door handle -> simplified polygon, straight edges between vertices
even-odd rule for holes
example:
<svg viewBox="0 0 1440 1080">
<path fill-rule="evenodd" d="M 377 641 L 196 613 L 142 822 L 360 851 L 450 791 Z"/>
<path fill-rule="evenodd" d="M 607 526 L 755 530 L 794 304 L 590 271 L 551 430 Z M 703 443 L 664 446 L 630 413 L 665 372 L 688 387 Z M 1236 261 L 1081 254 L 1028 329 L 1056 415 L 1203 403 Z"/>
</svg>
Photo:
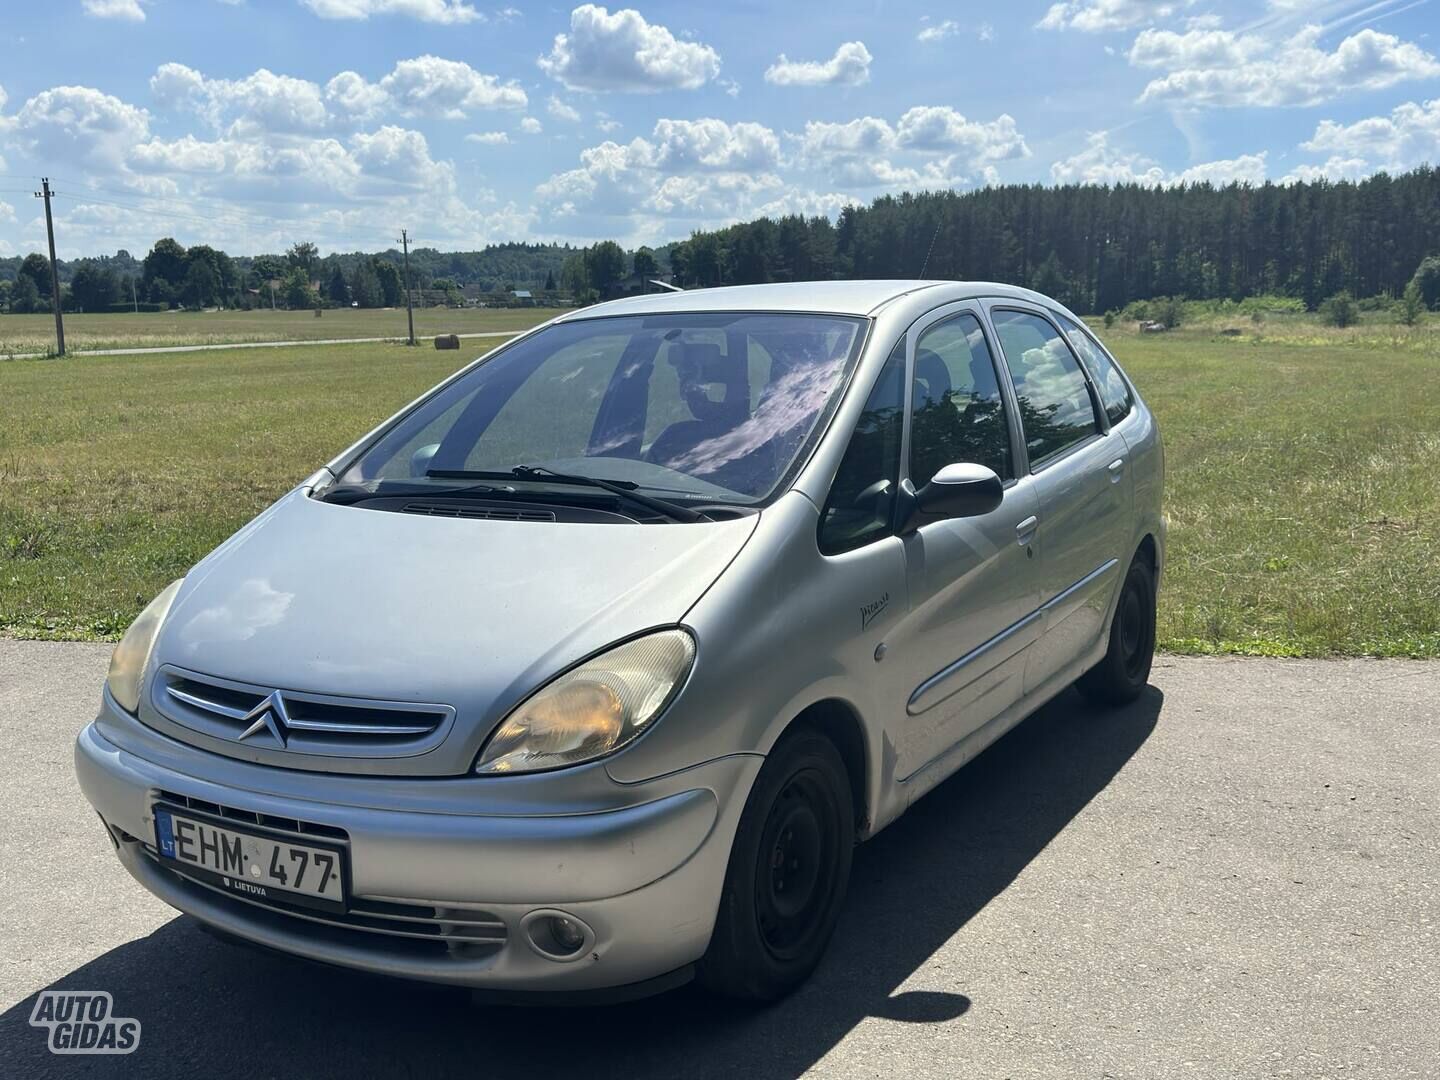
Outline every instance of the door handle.
<svg viewBox="0 0 1440 1080">
<path fill-rule="evenodd" d="M 1017 542 L 1022 546 L 1028 546 L 1038 528 L 1038 517 L 1031 515 L 1016 525 Z"/>
<path fill-rule="evenodd" d="M 1107 466 L 1112 482 L 1118 482 L 1122 476 L 1125 464 L 1124 458 L 1117 458 Z"/>
</svg>

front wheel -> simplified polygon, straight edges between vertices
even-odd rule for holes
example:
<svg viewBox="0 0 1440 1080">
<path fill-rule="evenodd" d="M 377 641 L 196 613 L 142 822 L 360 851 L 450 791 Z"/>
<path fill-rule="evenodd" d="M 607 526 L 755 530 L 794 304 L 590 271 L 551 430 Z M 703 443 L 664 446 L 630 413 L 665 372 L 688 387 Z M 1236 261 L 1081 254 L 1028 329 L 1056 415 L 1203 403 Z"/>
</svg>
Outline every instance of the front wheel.
<svg viewBox="0 0 1440 1080">
<path fill-rule="evenodd" d="M 1098 702 L 1116 705 L 1126 704 L 1139 697 L 1148 681 L 1153 659 L 1156 631 L 1156 602 L 1153 572 L 1146 561 L 1137 557 L 1131 564 L 1118 601 L 1112 624 L 1107 652 L 1099 664 L 1080 678 L 1076 685 L 1084 695 Z"/>
<path fill-rule="evenodd" d="M 854 813 L 846 768 L 833 743 L 817 732 L 806 729 L 784 737 L 762 766 L 740 820 L 730 858 L 714 934 L 697 974 L 705 988 L 726 996 L 759 1001 L 777 999 L 797 987 L 815 969 L 837 925 L 848 881 L 854 844 Z"/>
</svg>

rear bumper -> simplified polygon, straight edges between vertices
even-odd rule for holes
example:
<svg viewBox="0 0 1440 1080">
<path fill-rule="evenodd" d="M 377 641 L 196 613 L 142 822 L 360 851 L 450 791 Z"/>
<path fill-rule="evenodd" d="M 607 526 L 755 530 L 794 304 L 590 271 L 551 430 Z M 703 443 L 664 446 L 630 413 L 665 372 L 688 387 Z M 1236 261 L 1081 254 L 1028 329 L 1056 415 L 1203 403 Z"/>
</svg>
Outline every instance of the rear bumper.
<svg viewBox="0 0 1440 1080">
<path fill-rule="evenodd" d="M 728 757 L 641 785 L 615 785 L 615 808 L 547 814 L 485 807 L 486 780 L 449 786 L 452 807 L 429 802 L 423 811 L 385 805 L 386 782 L 374 781 L 374 806 L 355 805 L 352 788 L 343 799 L 326 800 L 327 788 L 346 779 L 309 776 L 313 797 L 274 794 L 235 781 L 258 773 L 200 750 L 179 750 L 184 766 L 176 768 L 178 744 L 167 741 L 163 765 L 107 737 L 117 718 L 85 727 L 77 740 L 75 758 L 79 786 L 106 823 L 122 864 L 142 885 L 169 904 L 234 937 L 306 958 L 381 974 L 502 991 L 577 992 L 624 986 L 676 972 L 697 960 L 708 945 L 739 813 L 762 759 L 751 755 Z M 156 858 L 152 807 L 162 798 L 247 820 L 323 835 L 347 849 L 352 912 L 330 917 L 242 899 L 177 874 Z M 582 921 L 591 933 L 579 955 L 557 961 L 532 945 L 526 917 L 539 910 L 558 911 Z"/>
</svg>

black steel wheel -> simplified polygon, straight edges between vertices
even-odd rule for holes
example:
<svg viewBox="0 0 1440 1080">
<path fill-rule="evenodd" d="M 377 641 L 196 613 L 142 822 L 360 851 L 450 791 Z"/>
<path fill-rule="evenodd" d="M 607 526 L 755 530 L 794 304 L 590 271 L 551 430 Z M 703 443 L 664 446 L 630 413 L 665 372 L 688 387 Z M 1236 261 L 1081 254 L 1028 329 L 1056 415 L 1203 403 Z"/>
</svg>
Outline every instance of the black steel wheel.
<svg viewBox="0 0 1440 1080">
<path fill-rule="evenodd" d="M 698 969 L 701 983 L 719 994 L 753 1000 L 773 1000 L 793 990 L 814 970 L 831 938 L 843 904 L 854 844 L 854 813 L 848 776 L 837 749 L 823 734 L 805 728 L 782 739 L 760 770 L 737 829 L 712 942 Z"/>
<path fill-rule="evenodd" d="M 1153 573 L 1147 561 L 1138 557 L 1131 564 L 1113 617 L 1107 652 L 1100 662 L 1077 681 L 1077 687 L 1090 699 L 1109 704 L 1125 704 L 1138 698 L 1147 684 L 1154 654 L 1156 630 L 1156 605 Z"/>
</svg>

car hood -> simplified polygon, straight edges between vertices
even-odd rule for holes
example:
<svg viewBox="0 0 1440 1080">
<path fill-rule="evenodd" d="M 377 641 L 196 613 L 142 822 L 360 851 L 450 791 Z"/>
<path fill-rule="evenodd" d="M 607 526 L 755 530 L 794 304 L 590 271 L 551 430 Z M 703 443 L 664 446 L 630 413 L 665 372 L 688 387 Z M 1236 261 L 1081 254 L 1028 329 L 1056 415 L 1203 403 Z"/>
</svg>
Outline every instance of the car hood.
<svg viewBox="0 0 1440 1080">
<path fill-rule="evenodd" d="M 287 495 L 196 566 L 178 594 L 152 651 L 150 689 L 142 718 L 180 738 L 232 756 L 290 766 L 352 772 L 435 774 L 465 772 L 486 735 L 513 706 L 556 673 L 608 645 L 646 629 L 676 624 L 736 555 L 755 529 L 757 516 L 694 524 L 582 524 L 437 518 L 323 503 L 298 490 Z M 195 732 L 165 694 L 162 670 L 195 673 L 251 687 L 388 702 L 428 703 L 452 707 L 455 715 L 443 740 L 419 753 L 352 760 L 335 751 L 314 759 L 263 739 L 240 740 Z"/>
</svg>

